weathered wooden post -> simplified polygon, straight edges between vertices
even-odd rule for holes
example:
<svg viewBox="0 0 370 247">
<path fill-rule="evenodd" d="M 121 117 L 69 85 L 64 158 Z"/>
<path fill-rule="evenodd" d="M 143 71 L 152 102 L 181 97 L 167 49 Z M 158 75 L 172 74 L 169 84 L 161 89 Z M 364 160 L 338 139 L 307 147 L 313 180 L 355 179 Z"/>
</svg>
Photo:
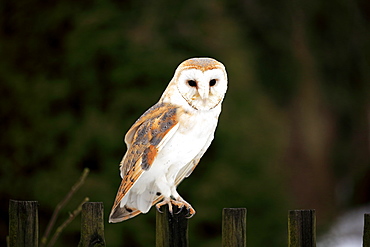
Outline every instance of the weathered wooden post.
<svg viewBox="0 0 370 247">
<path fill-rule="evenodd" d="M 363 241 L 363 247 L 370 247 L 370 214 L 365 214 L 364 217 L 364 224 Z"/>
<path fill-rule="evenodd" d="M 160 208 L 163 210 L 163 214 L 157 211 L 156 218 L 156 247 L 188 247 L 188 219 L 186 218 L 188 211 L 184 208 L 179 214 L 177 208 L 175 205 L 173 214 L 170 213 L 167 205 Z"/>
<path fill-rule="evenodd" d="M 316 221 L 315 210 L 290 210 L 288 217 L 288 247 L 316 247 Z"/>
<path fill-rule="evenodd" d="M 104 223 L 103 210 L 104 210 L 102 202 L 88 202 L 83 204 L 82 210 L 81 225 L 81 236 L 80 241 L 78 247 L 101 247 L 106 246 L 105 242 L 104 233 Z"/>
<path fill-rule="evenodd" d="M 9 207 L 9 247 L 37 247 L 38 245 L 38 201 L 22 201 L 10 200 Z"/>
<path fill-rule="evenodd" d="M 224 208 L 222 216 L 222 247 L 247 247 L 246 234 L 246 218 L 247 212 L 246 208 Z"/>
</svg>

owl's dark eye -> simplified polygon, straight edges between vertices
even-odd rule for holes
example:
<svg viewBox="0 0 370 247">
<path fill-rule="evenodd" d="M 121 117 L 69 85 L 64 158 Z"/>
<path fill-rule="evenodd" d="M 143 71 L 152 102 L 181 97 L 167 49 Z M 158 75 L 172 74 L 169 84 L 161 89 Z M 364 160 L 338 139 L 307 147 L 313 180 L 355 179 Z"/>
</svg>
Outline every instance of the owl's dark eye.
<svg viewBox="0 0 370 247">
<path fill-rule="evenodd" d="M 215 85 L 216 83 L 216 79 L 211 79 L 213 80 L 210 80 L 209 84 L 211 87 Z"/>
<path fill-rule="evenodd" d="M 198 86 L 197 85 L 196 81 L 192 80 L 188 80 L 187 82 L 189 86 L 194 87 Z"/>
</svg>

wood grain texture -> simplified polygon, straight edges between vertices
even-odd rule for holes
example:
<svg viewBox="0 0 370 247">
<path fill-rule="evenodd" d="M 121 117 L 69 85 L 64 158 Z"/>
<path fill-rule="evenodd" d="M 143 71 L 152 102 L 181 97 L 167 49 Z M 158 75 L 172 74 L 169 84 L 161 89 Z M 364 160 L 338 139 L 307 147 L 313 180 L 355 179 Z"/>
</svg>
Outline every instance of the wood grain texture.
<svg viewBox="0 0 370 247">
<path fill-rule="evenodd" d="M 178 214 L 178 209 L 175 205 L 173 214 L 170 213 L 167 205 L 161 207 L 162 213 L 157 211 L 156 220 L 156 247 L 188 247 L 188 220 L 186 217 L 188 212 L 185 208 Z"/>
<path fill-rule="evenodd" d="M 88 202 L 83 205 L 82 209 L 81 222 L 81 236 L 80 241 L 78 247 L 101 247 L 106 246 L 104 235 L 104 208 L 102 202 Z"/>
<path fill-rule="evenodd" d="M 288 217 L 288 247 L 316 247 L 316 219 L 315 210 L 290 210 Z"/>
<path fill-rule="evenodd" d="M 22 201 L 10 200 L 9 207 L 9 247 L 21 247 L 25 246 L 30 247 L 37 247 L 38 245 L 39 232 L 38 231 L 38 201 Z"/>
<path fill-rule="evenodd" d="M 247 212 L 246 208 L 223 208 L 222 225 L 222 247 L 243 247 L 247 246 L 246 235 L 246 218 Z"/>
<path fill-rule="evenodd" d="M 363 241 L 363 247 L 370 247 L 370 214 L 365 214 L 364 217 L 364 224 Z"/>
</svg>

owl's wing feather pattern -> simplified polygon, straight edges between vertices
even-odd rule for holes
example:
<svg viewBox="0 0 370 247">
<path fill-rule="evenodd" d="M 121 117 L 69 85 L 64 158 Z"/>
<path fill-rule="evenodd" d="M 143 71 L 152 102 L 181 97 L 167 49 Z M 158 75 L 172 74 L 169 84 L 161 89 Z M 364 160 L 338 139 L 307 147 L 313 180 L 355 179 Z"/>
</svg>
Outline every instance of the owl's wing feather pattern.
<svg viewBox="0 0 370 247">
<path fill-rule="evenodd" d="M 135 208 L 119 207 L 121 201 L 144 172 L 150 169 L 158 153 L 165 144 L 171 137 L 178 128 L 178 117 L 180 113 L 180 109 L 176 106 L 164 103 L 158 103 L 149 109 L 137 120 L 127 133 L 125 137 L 125 141 L 128 149 L 120 164 L 121 170 L 122 181 L 118 190 L 114 204 L 111 212 L 110 219 L 111 222 L 121 221 L 135 216 L 141 212 Z M 155 202 L 160 201 L 163 197 L 159 196 L 154 199 Z"/>
<path fill-rule="evenodd" d="M 207 149 L 211 142 L 213 138 L 213 135 L 195 159 L 190 162 L 182 169 L 181 169 L 176 177 L 175 181 L 175 185 L 178 186 L 181 182 L 181 181 L 189 176 L 194 170 L 198 164 L 201 158 Z M 117 213 L 121 212 L 121 216 L 119 217 L 119 221 L 126 220 L 130 218 L 134 217 L 141 213 L 141 211 L 137 209 L 132 209 L 131 207 L 128 211 L 126 206 L 123 208 L 117 208 L 116 211 Z M 161 201 L 163 199 L 163 195 L 158 195 L 160 196 L 155 196 L 154 201 L 153 199 L 152 205 L 154 205 Z"/>
</svg>

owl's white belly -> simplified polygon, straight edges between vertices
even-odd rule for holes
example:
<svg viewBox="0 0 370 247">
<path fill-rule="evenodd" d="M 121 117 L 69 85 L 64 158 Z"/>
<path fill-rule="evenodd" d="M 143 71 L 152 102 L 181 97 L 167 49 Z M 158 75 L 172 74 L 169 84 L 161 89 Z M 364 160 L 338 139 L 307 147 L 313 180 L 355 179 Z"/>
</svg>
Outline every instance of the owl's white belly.
<svg viewBox="0 0 370 247">
<path fill-rule="evenodd" d="M 148 171 L 145 171 L 132 188 L 130 193 L 139 194 L 147 194 L 147 196 L 154 198 L 155 194 L 160 193 L 165 197 L 178 196 L 176 190 L 175 179 L 180 170 L 190 163 L 193 159 L 200 159 L 210 144 L 213 139 L 213 135 L 217 124 L 217 120 L 218 116 L 217 111 L 214 112 L 210 111 L 209 112 L 199 113 L 194 116 L 190 116 L 191 120 L 186 122 L 192 123 L 189 125 L 180 124 L 179 128 L 160 151 L 154 162 Z"/>
</svg>

